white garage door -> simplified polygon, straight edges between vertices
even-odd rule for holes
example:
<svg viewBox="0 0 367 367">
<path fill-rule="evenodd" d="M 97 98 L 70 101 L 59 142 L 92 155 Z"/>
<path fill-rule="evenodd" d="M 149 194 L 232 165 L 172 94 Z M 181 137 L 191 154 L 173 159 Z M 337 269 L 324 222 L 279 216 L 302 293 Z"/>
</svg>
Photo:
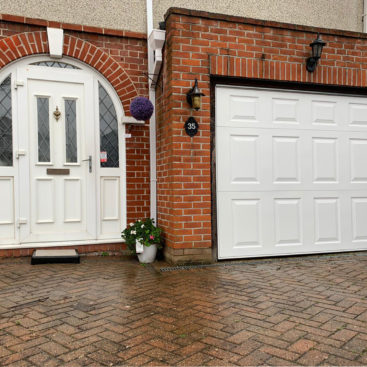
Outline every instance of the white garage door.
<svg viewBox="0 0 367 367">
<path fill-rule="evenodd" d="M 367 250 L 367 98 L 361 97 L 304 93 L 289 91 L 268 90 L 217 86 L 216 91 L 216 135 L 218 242 L 218 255 L 219 259 L 362 250 Z"/>
</svg>

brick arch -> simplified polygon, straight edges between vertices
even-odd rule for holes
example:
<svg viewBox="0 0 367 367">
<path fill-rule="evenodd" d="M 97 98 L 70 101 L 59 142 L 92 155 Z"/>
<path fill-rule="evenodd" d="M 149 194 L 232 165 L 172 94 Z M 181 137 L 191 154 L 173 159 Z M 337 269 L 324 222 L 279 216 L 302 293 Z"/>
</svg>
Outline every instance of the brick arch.
<svg viewBox="0 0 367 367">
<path fill-rule="evenodd" d="M 83 62 L 89 65 L 99 72 L 111 83 L 119 97 L 123 106 L 126 115 L 130 115 L 129 107 L 132 99 L 138 96 L 137 89 L 126 72 L 116 60 L 103 50 L 86 41 L 76 37 L 65 34 L 64 39 L 63 55 L 68 56 Z M 18 34 L 0 40 L 0 68 L 16 60 L 26 56 L 49 53 L 48 41 L 46 31 L 37 31 Z"/>
</svg>

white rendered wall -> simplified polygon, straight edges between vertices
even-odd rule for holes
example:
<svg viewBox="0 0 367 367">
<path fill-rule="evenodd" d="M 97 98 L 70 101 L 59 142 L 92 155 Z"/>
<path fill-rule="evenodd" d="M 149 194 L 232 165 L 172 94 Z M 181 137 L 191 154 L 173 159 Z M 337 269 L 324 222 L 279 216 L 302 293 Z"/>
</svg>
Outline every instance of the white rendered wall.
<svg viewBox="0 0 367 367">
<path fill-rule="evenodd" d="M 171 7 L 179 7 L 254 18 L 321 27 L 341 29 L 355 31 L 362 31 L 363 0 L 219 0 L 153 0 L 154 18 L 154 28 L 158 28 L 158 22 L 163 21 L 165 12 Z M 146 33 L 146 0 L 98 0 L 94 1 L 82 0 L 2 0 L 0 4 L 0 13 L 10 14 L 77 24 L 135 31 Z"/>
</svg>

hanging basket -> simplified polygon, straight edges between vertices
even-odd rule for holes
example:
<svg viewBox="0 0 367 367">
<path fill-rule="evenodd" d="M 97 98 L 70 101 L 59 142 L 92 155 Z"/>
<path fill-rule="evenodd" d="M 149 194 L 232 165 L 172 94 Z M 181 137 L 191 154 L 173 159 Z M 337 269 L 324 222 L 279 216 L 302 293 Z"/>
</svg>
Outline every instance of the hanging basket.
<svg viewBox="0 0 367 367">
<path fill-rule="evenodd" d="M 150 119 L 152 115 L 154 110 L 154 106 L 153 105 L 149 99 L 144 97 L 137 97 L 131 102 L 130 107 L 130 112 L 133 117 L 137 120 L 145 121 Z"/>
</svg>

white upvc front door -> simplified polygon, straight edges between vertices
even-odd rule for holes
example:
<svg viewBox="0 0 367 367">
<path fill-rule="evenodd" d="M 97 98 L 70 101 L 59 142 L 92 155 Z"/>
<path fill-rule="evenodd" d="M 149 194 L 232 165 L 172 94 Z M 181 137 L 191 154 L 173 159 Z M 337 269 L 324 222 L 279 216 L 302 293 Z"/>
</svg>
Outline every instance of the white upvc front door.
<svg viewBox="0 0 367 367">
<path fill-rule="evenodd" d="M 93 240 L 97 238 L 96 227 L 96 147 L 94 123 L 95 119 L 93 84 L 93 78 L 77 70 L 58 70 L 28 66 L 17 71 L 17 79 L 25 84 L 19 88 L 18 100 L 19 130 L 19 142 L 20 152 L 25 154 L 19 158 L 19 212 L 20 242 L 24 243 Z"/>
</svg>

